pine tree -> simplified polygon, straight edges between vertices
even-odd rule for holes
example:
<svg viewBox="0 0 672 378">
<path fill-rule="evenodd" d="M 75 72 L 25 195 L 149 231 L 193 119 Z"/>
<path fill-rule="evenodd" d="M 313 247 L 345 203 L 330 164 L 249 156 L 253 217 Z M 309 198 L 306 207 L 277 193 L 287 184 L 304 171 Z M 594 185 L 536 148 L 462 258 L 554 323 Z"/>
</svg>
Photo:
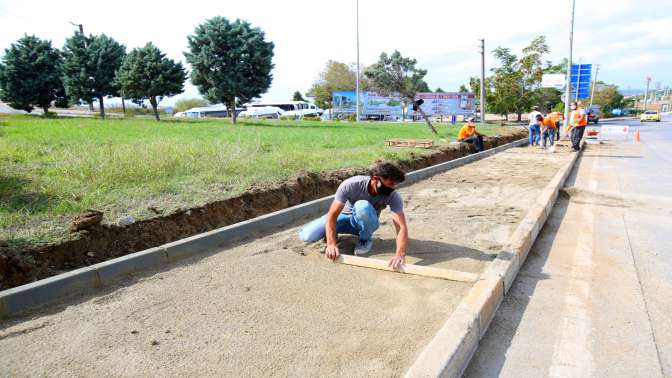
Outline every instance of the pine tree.
<svg viewBox="0 0 672 378">
<path fill-rule="evenodd" d="M 42 108 L 46 115 L 52 102 L 57 99 L 62 85 L 60 76 L 61 70 L 62 58 L 59 51 L 51 46 L 51 42 L 32 36 L 26 35 L 6 49 L 0 67 L 0 99 L 8 104 L 13 108 L 30 112 L 36 107 Z"/>
<path fill-rule="evenodd" d="M 160 120 L 157 107 L 163 96 L 172 96 L 183 92 L 183 88 L 186 78 L 186 74 L 182 64 L 169 59 L 155 46 L 150 42 L 143 47 L 132 50 L 125 59 L 118 72 L 116 80 L 118 86 L 125 95 L 135 101 L 149 100 L 154 112 L 156 120 Z"/>
<path fill-rule="evenodd" d="M 192 66 L 191 77 L 192 83 L 197 86 L 201 94 L 212 103 L 220 102 L 226 104 L 232 116 L 232 122 L 236 123 L 236 102 L 246 102 L 266 92 L 270 86 L 272 79 L 271 71 L 274 66 L 272 62 L 274 43 L 264 40 L 265 34 L 261 29 L 252 27 L 248 22 L 240 20 L 231 22 L 226 18 L 218 16 L 206 21 L 197 27 L 193 35 L 188 37 L 189 51 L 185 53 L 186 60 Z"/>
<path fill-rule="evenodd" d="M 106 35 L 86 36 L 78 32 L 72 37 L 67 39 L 64 48 L 63 82 L 68 96 L 74 100 L 82 100 L 89 103 L 97 99 L 99 103 L 101 118 L 105 119 L 104 102 L 104 97 L 116 95 L 119 93 L 115 80 L 116 72 L 120 67 L 125 56 L 125 47 Z"/>
</svg>

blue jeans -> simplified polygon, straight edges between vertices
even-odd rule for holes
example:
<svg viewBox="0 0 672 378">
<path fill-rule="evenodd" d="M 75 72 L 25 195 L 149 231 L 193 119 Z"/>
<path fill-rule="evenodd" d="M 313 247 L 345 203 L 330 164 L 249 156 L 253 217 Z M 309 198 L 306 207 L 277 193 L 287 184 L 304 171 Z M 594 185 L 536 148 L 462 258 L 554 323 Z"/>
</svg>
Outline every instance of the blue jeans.
<svg viewBox="0 0 672 378">
<path fill-rule="evenodd" d="M 537 123 L 533 125 L 529 125 L 529 144 L 532 145 L 539 145 L 540 139 L 540 127 Z"/>
<path fill-rule="evenodd" d="M 542 144 L 545 148 L 547 144 L 547 140 L 551 141 L 549 142 L 552 147 L 554 144 L 555 138 L 555 134 L 556 130 L 552 128 L 549 128 L 544 131 L 543 136 L 543 140 Z"/>
<path fill-rule="evenodd" d="M 373 234 L 379 227 L 378 215 L 375 209 L 371 203 L 365 200 L 361 200 L 354 203 L 352 214 L 345 214 L 341 213 L 336 220 L 336 232 L 339 233 L 358 235 L 360 240 L 371 240 Z M 326 219 L 327 215 L 321 217 L 312 221 L 303 227 L 299 234 L 299 238 L 306 242 L 314 242 L 323 239 L 325 236 Z"/>
</svg>

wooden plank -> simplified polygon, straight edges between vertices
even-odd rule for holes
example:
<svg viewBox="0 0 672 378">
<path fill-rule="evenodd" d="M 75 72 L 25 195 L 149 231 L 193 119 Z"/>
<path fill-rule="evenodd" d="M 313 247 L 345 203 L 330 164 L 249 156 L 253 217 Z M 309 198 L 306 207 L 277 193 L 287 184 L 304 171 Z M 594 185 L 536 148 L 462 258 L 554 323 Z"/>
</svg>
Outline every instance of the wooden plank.
<svg viewBox="0 0 672 378">
<path fill-rule="evenodd" d="M 389 146 L 398 147 L 410 147 L 429 148 L 433 146 L 433 140 L 427 140 L 421 139 L 417 140 L 413 139 L 392 139 L 390 140 L 384 140 L 385 145 Z"/>
<path fill-rule="evenodd" d="M 447 269 L 409 264 L 405 264 L 397 270 L 393 269 L 388 266 L 388 261 L 370 258 L 341 254 L 336 262 L 348 265 L 363 267 L 401 273 L 410 274 L 434 278 L 463 282 L 476 282 L 479 278 L 478 274 Z"/>
</svg>

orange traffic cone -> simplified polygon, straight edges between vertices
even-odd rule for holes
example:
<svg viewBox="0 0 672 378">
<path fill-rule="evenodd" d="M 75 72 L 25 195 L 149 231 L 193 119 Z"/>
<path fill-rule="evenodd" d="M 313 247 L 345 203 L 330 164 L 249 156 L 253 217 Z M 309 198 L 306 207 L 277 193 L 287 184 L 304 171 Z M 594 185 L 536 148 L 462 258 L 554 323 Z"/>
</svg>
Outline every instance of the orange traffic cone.
<svg viewBox="0 0 672 378">
<path fill-rule="evenodd" d="M 635 140 L 636 142 L 640 142 L 641 138 L 640 140 L 640 131 L 638 128 L 635 133 Z"/>
</svg>

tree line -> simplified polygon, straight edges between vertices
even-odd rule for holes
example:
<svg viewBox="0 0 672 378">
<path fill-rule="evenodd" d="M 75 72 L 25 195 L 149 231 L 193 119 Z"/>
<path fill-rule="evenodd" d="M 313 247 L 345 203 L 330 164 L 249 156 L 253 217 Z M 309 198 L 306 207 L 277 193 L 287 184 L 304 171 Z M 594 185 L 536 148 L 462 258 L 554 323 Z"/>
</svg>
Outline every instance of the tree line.
<svg viewBox="0 0 672 378">
<path fill-rule="evenodd" d="M 486 99 L 486 108 L 488 112 L 505 116 L 516 114 L 519 119 L 535 105 L 547 111 L 562 111 L 564 107 L 562 92 L 552 88 L 541 88 L 542 74 L 559 73 L 566 73 L 567 63 L 566 58 L 557 64 L 543 58 L 551 52 L 544 36 L 538 36 L 522 49 L 522 55 L 515 54 L 510 48 L 498 47 L 491 52 L 497 63 L 485 79 Z M 417 63 L 415 59 L 402 56 L 397 50 L 390 54 L 382 53 L 375 64 L 361 69 L 363 74 L 360 80 L 361 91 L 375 90 L 384 94 L 395 93 L 400 94 L 406 104 L 410 103 L 417 92 L 431 92 L 424 78 L 427 71 L 416 67 Z M 322 108 L 331 107 L 333 91 L 354 90 L 356 75 L 356 66 L 330 60 L 308 91 L 307 95 L 315 98 L 316 105 Z M 619 106 L 622 99 L 615 86 L 598 82 L 595 92 L 594 103 L 602 105 L 604 112 Z M 480 77 L 470 77 L 468 85 L 461 84 L 457 92 L 471 92 L 480 95 Z M 444 89 L 438 88 L 434 92 L 443 93 Z"/>
<path fill-rule="evenodd" d="M 46 114 L 52 105 L 67 107 L 73 103 L 99 103 L 100 118 L 105 118 L 104 99 L 113 96 L 130 99 L 139 104 L 148 101 L 153 109 L 156 120 L 160 120 L 157 106 L 163 97 L 176 95 L 183 92 L 188 73 L 182 64 L 169 58 L 151 42 L 126 54 L 126 47 L 105 34 L 87 36 L 78 31 L 66 40 L 61 50 L 53 47 L 51 41 L 40 39 L 32 35 L 25 35 L 6 49 L 0 64 L 0 99 L 16 109 L 29 112 L 38 107 Z M 203 97 L 212 103 L 222 102 L 230 109 L 235 109 L 237 103 L 243 103 L 264 93 L 270 86 L 274 43 L 265 40 L 265 33 L 244 20 L 231 21 L 218 16 L 207 20 L 196 28 L 193 34 L 187 37 L 189 50 L 183 54 L 191 67 L 190 78 Z M 232 111 L 233 123 L 237 119 Z"/>
</svg>

